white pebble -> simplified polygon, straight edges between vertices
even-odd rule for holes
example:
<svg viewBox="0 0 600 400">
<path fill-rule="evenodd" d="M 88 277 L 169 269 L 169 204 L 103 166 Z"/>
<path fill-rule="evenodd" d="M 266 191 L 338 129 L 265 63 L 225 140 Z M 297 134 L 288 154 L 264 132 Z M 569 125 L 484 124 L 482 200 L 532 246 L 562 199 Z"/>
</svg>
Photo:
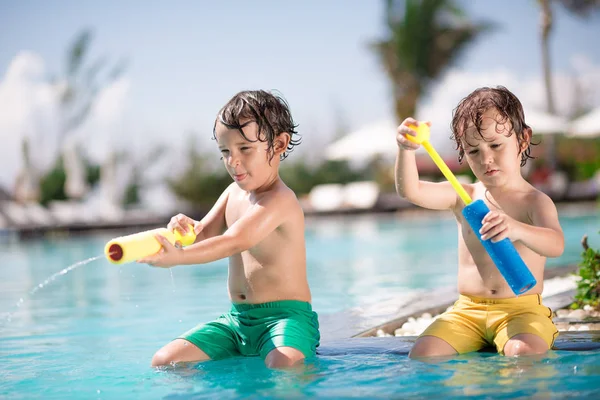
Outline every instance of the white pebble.
<svg viewBox="0 0 600 400">
<path fill-rule="evenodd" d="M 587 325 L 581 325 L 578 330 L 581 331 L 589 331 L 590 329 L 591 328 Z"/>
<path fill-rule="evenodd" d="M 560 318 L 566 317 L 568 316 L 570 311 L 566 309 L 560 309 L 556 311 L 556 316 Z"/>
<path fill-rule="evenodd" d="M 580 320 L 586 317 L 586 313 L 585 311 L 581 309 L 576 309 L 578 310 L 573 310 L 569 315 L 570 318 L 578 319 Z"/>
</svg>

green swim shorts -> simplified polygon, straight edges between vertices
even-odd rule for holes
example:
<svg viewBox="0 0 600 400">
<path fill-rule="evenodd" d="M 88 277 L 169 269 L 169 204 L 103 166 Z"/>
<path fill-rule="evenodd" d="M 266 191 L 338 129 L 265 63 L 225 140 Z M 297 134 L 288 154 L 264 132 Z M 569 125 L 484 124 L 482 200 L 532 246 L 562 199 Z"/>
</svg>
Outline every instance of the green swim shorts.
<svg viewBox="0 0 600 400">
<path fill-rule="evenodd" d="M 233 304 L 230 312 L 222 315 L 215 320 L 205 324 L 201 324 L 190 330 L 179 337 L 190 342 L 202 350 L 213 360 L 217 360 L 235 356 L 260 356 L 264 359 L 270 351 L 278 347 L 292 347 L 302 352 L 307 358 L 315 355 L 320 339 L 318 319 L 317 313 L 313 311 L 310 303 L 292 300 L 255 304 Z"/>
</svg>

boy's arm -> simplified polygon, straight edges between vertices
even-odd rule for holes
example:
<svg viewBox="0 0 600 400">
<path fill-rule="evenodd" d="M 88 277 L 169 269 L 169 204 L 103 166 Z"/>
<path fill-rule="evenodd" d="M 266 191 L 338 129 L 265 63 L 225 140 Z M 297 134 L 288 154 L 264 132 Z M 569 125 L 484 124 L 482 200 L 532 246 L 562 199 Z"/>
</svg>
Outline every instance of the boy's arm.
<svg viewBox="0 0 600 400">
<path fill-rule="evenodd" d="M 202 230 L 198 234 L 195 243 L 196 243 L 221 234 L 225 231 L 226 227 L 225 216 L 226 207 L 231 186 L 236 184 L 232 183 L 220 196 L 211 209 L 200 222 L 202 226 Z"/>
<path fill-rule="evenodd" d="M 518 240 L 533 251 L 542 256 L 547 257 L 558 257 L 564 252 L 564 236 L 559 221 L 556 207 L 551 199 L 543 193 L 537 192 L 533 200 L 529 204 L 529 215 L 533 224 L 529 224 L 517 221 L 503 213 L 495 212 L 491 212 L 482 219 L 483 225 L 481 229 L 482 239 L 491 239 L 495 242 L 507 237 L 514 241 Z"/>
<path fill-rule="evenodd" d="M 225 214 L 230 191 L 232 184 L 224 190 L 208 213 L 204 217 L 201 221 L 197 221 L 186 215 L 180 213 L 172 217 L 166 229 L 179 231 L 184 236 L 191 224 L 196 235 L 194 243 L 196 243 L 211 237 L 221 234 L 225 231 L 226 225 Z"/>
<path fill-rule="evenodd" d="M 399 126 L 397 136 L 398 150 L 395 167 L 395 183 L 397 192 L 401 197 L 405 198 L 414 204 L 425 208 L 439 210 L 451 209 L 456 205 L 458 196 L 449 182 L 434 183 L 420 180 L 416 164 L 415 150 L 420 146 L 405 139 L 405 135 L 415 132 L 406 125 L 419 124 L 415 120 L 408 118 Z"/>
<path fill-rule="evenodd" d="M 222 259 L 249 249 L 258 244 L 277 228 L 288 218 L 290 208 L 299 206 L 290 202 L 297 201 L 295 197 L 280 192 L 274 195 L 261 199 L 248 210 L 244 216 L 239 219 L 222 234 L 204 240 L 181 250 L 178 256 L 177 264 L 202 264 Z"/>
<path fill-rule="evenodd" d="M 536 200 L 530 209 L 531 218 L 533 225 L 522 224 L 521 242 L 535 252 L 542 256 L 549 257 L 559 257 L 564 252 L 564 235 L 558 219 L 558 213 L 555 204 L 546 194 L 540 192 L 536 194 Z"/>
</svg>

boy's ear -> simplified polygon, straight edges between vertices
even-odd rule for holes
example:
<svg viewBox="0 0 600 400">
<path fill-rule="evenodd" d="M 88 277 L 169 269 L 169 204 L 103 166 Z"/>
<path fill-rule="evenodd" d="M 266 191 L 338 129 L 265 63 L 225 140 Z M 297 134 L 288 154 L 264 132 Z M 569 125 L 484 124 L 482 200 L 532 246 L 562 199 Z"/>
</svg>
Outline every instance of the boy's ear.
<svg viewBox="0 0 600 400">
<path fill-rule="evenodd" d="M 287 148 L 291 139 L 290 135 L 286 132 L 281 132 L 275 139 L 273 144 L 273 148 L 275 153 L 280 154 L 286 151 Z"/>
<path fill-rule="evenodd" d="M 524 128 L 523 135 L 524 140 L 525 141 L 521 142 L 521 149 L 519 150 L 524 151 L 529 146 L 532 138 L 532 129 L 530 128 L 526 128 L 525 130 Z"/>
</svg>

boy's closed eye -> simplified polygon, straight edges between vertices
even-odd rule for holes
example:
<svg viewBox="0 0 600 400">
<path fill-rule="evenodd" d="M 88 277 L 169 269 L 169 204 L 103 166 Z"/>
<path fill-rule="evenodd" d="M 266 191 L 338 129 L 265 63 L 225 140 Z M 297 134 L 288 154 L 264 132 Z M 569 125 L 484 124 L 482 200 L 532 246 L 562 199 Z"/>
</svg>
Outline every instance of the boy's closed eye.
<svg viewBox="0 0 600 400">
<path fill-rule="evenodd" d="M 494 143 L 490 145 L 490 148 L 494 149 L 498 149 L 503 145 L 498 143 Z M 467 153 L 471 155 L 474 154 L 475 154 L 479 151 L 478 150 L 477 148 L 473 148 L 467 151 Z"/>
</svg>

